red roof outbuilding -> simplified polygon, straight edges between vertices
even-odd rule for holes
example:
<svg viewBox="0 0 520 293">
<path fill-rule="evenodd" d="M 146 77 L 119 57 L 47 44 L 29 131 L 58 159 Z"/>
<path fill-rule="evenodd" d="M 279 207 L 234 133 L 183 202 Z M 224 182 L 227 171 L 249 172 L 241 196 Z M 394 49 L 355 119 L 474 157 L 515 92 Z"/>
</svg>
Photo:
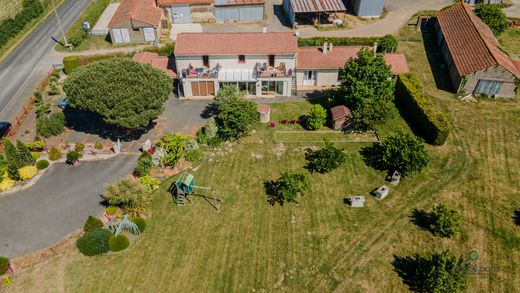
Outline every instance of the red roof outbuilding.
<svg viewBox="0 0 520 293">
<path fill-rule="evenodd" d="M 162 9 L 156 6 L 155 0 L 123 0 L 116 11 L 107 27 L 110 28 L 114 28 L 126 24 L 132 20 L 151 25 L 155 26 L 159 26 L 161 21 L 162 13 Z"/>
<path fill-rule="evenodd" d="M 137 62 L 144 64 L 147 64 L 162 71 L 166 74 L 171 78 L 176 78 L 177 76 L 176 72 L 169 67 L 169 58 L 165 56 L 160 56 L 156 53 L 148 52 L 141 52 L 135 54 L 132 59 Z"/>
</svg>

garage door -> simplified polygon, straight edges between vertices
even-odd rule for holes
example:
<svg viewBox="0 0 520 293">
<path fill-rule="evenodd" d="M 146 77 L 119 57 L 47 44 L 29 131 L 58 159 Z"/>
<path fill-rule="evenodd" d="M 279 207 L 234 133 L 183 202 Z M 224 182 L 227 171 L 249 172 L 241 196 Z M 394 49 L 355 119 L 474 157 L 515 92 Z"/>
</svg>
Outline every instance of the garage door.
<svg viewBox="0 0 520 293">
<path fill-rule="evenodd" d="M 256 6 L 250 5 L 246 6 L 231 6 L 215 7 L 215 13 L 217 21 L 221 22 L 228 21 L 257 21 L 263 19 L 263 6 L 259 5 Z"/>
<path fill-rule="evenodd" d="M 130 43 L 130 38 L 129 34 L 128 29 L 112 29 L 114 40 L 112 41 L 116 44 L 126 43 Z"/>
<path fill-rule="evenodd" d="M 145 42 L 154 42 L 156 38 L 155 36 L 155 32 L 153 27 L 145 27 L 144 29 L 143 27 L 144 37 Z"/>
<path fill-rule="evenodd" d="M 214 82 L 212 81 L 201 81 L 199 82 L 191 82 L 192 94 L 192 96 L 207 96 L 214 95 L 215 93 Z"/>
</svg>

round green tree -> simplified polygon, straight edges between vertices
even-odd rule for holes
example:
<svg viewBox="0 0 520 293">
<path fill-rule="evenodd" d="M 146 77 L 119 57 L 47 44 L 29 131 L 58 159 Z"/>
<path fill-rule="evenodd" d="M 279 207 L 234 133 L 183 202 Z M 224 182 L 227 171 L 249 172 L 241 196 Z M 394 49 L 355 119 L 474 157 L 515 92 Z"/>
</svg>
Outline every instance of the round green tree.
<svg viewBox="0 0 520 293">
<path fill-rule="evenodd" d="M 220 90 L 215 98 L 215 101 L 218 113 L 216 119 L 218 126 L 219 135 L 225 140 L 232 139 L 237 139 L 248 135 L 255 127 L 259 120 L 256 104 L 253 102 L 245 99 L 243 92 L 239 92 L 235 87 L 228 86 Z"/>
<path fill-rule="evenodd" d="M 430 229 L 434 235 L 445 237 L 450 237 L 455 235 L 462 230 L 461 223 L 461 218 L 458 212 L 449 208 L 444 205 L 436 206 L 430 214 Z"/>
<path fill-rule="evenodd" d="M 121 251 L 129 247 L 130 243 L 129 239 L 126 235 L 122 234 L 120 234 L 116 236 L 114 235 L 110 236 L 109 241 L 109 246 L 111 251 L 116 252 Z"/>
<path fill-rule="evenodd" d="M 325 124 L 327 116 L 327 112 L 321 105 L 317 104 L 313 105 L 311 109 L 309 114 L 305 118 L 305 125 L 307 129 L 312 130 L 317 130 L 319 129 Z"/>
<path fill-rule="evenodd" d="M 301 195 L 305 191 L 309 188 L 309 183 L 308 179 L 305 174 L 299 173 L 295 173 L 283 172 L 277 180 L 273 180 L 264 182 L 264 186 L 268 197 L 268 202 L 272 205 L 278 203 L 283 206 L 284 202 L 290 202 L 292 201 L 297 202 L 297 197 Z"/>
<path fill-rule="evenodd" d="M 434 253 L 424 258 L 417 259 L 417 275 L 416 279 L 418 292 L 463 292 L 467 285 L 467 264 L 463 258 L 454 256 L 451 251 L 448 250 L 441 253 Z"/>
<path fill-rule="evenodd" d="M 312 173 L 315 172 L 322 173 L 326 173 L 331 171 L 337 168 L 346 161 L 346 156 L 342 149 L 337 148 L 329 141 L 325 140 L 325 147 L 321 149 L 314 151 L 310 150 L 306 153 L 305 157 L 309 164 L 305 167 Z"/>
<path fill-rule="evenodd" d="M 139 129 L 144 128 L 161 114 L 164 109 L 163 105 L 172 89 L 172 82 L 162 71 L 143 64 L 138 63 L 126 58 L 117 58 L 90 63 L 81 67 L 71 73 L 69 77 L 65 80 L 63 88 L 67 96 L 70 106 L 79 110 L 93 112 L 99 114 L 106 123 L 129 129 Z"/>
<path fill-rule="evenodd" d="M 487 24 L 493 33 L 497 36 L 506 30 L 508 26 L 508 20 L 506 16 L 499 5 L 493 4 L 478 4 L 475 10 L 476 15 L 486 24 Z"/>
</svg>

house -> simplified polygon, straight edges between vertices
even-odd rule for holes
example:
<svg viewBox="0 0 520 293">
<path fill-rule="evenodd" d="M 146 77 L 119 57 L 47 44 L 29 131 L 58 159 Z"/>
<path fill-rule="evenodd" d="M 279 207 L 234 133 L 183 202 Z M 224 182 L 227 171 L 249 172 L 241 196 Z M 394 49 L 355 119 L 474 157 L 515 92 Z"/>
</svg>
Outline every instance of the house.
<svg viewBox="0 0 520 293">
<path fill-rule="evenodd" d="M 220 88 L 226 85 L 232 85 L 245 92 L 250 96 L 290 96 L 295 94 L 296 86 L 294 76 L 297 49 L 297 39 L 291 32 L 261 32 L 259 33 L 180 33 L 177 37 L 175 52 L 175 57 L 177 72 L 179 76 L 179 82 L 180 96 L 192 98 L 210 98 L 216 94 Z"/>
<path fill-rule="evenodd" d="M 501 0 L 464 0 L 465 3 L 470 4 L 476 5 L 479 4 L 501 4 L 504 2 Z"/>
<path fill-rule="evenodd" d="M 161 26 L 162 11 L 160 8 L 156 7 L 155 0 L 122 0 L 120 4 L 108 25 L 112 42 L 114 44 L 139 43 L 157 43 L 159 33 Z"/>
<path fill-rule="evenodd" d="M 282 5 L 282 9 L 287 19 L 288 24 L 292 26 L 296 25 L 298 23 L 307 22 L 307 20 L 313 18 L 317 19 L 323 14 L 327 15 L 336 13 L 340 12 L 344 13 L 346 10 L 342 0 L 322 0 L 318 1 L 310 0 L 283 0 Z"/>
<path fill-rule="evenodd" d="M 441 11 L 437 14 L 436 37 L 448 70 L 451 81 L 456 92 L 462 94 L 482 94 L 492 97 L 512 98 L 515 94 L 515 78 L 520 77 L 519 70 L 506 54 L 499 49 L 499 43 L 488 26 L 477 17 L 468 5 L 462 2 Z"/>
<path fill-rule="evenodd" d="M 296 76 L 296 82 L 299 90 L 312 90 L 318 88 L 328 88 L 339 85 L 341 82 L 339 74 L 339 69 L 343 67 L 348 60 L 356 57 L 358 52 L 364 47 L 360 46 L 335 46 L 326 43 L 321 47 L 312 46 L 308 47 L 299 47 L 297 53 Z M 406 61 L 406 57 L 402 54 L 394 53 L 387 53 L 383 55 L 386 62 L 390 65 L 392 73 L 395 75 L 408 72 L 408 66 Z"/>
<path fill-rule="evenodd" d="M 333 126 L 333 129 L 337 130 L 341 130 L 347 126 L 352 122 L 353 115 L 350 109 L 347 107 L 343 105 L 340 105 L 330 108 Z"/>
<path fill-rule="evenodd" d="M 162 71 L 169 77 L 172 79 L 178 78 L 176 72 L 173 70 L 172 65 L 168 57 L 164 56 L 160 56 L 156 53 L 150 52 L 141 52 L 134 54 L 132 59 L 137 62 L 149 65 Z"/>
<path fill-rule="evenodd" d="M 240 21 L 242 22 L 259 21 L 264 19 L 264 10 L 265 0 L 215 0 L 214 4 L 215 6 L 215 17 L 217 22 Z"/>
<path fill-rule="evenodd" d="M 384 4 L 384 0 L 353 0 L 349 2 L 349 6 L 353 11 L 355 15 L 364 18 L 377 18 L 381 16 L 383 11 Z"/>
<path fill-rule="evenodd" d="M 158 0 L 158 4 L 163 10 L 166 17 L 171 20 L 171 22 L 175 24 L 205 22 L 210 22 L 215 20 L 214 13 L 214 0 Z"/>
</svg>

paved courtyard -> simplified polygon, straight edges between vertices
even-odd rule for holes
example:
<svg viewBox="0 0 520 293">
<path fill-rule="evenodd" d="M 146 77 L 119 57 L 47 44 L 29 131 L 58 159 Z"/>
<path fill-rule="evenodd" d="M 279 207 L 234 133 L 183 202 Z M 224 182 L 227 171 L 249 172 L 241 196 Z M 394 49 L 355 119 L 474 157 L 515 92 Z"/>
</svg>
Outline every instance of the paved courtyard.
<svg viewBox="0 0 520 293">
<path fill-rule="evenodd" d="M 104 207 L 99 204 L 103 200 L 100 196 L 104 189 L 104 185 L 116 181 L 130 173 L 135 166 L 136 156 L 120 155 L 111 159 L 103 161 L 83 162 L 76 166 L 70 166 L 63 164 L 54 164 L 35 185 L 24 191 L 9 195 L 0 198 L 0 255 L 11 257 L 15 257 L 50 246 L 64 239 L 75 231 L 81 228 L 89 215 L 101 215 Z"/>
</svg>

